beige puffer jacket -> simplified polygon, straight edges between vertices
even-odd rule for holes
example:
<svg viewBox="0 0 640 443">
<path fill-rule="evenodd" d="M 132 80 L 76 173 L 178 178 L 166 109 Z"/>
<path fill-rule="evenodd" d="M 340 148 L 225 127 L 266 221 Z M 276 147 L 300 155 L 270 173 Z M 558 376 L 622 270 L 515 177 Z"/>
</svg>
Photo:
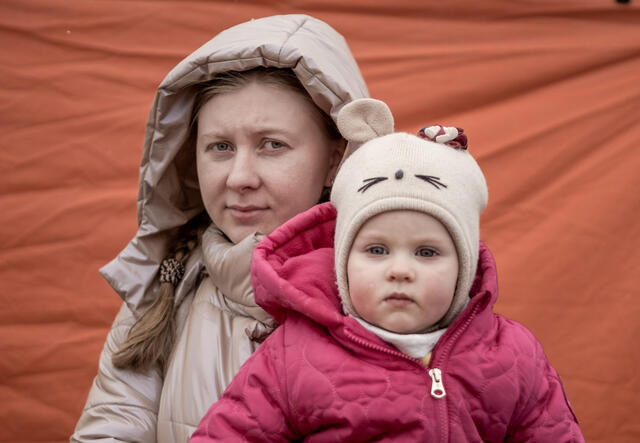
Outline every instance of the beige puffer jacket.
<svg viewBox="0 0 640 443">
<path fill-rule="evenodd" d="M 111 356 L 125 339 L 135 318 L 149 306 L 158 291 L 157 272 L 166 252 L 169 233 L 203 210 L 197 182 L 194 151 L 186 148 L 196 85 L 207 81 L 217 72 L 249 69 L 259 66 L 291 68 L 320 108 L 335 118 L 342 105 L 354 99 L 369 96 L 358 68 L 343 38 L 327 24 L 306 15 L 283 15 L 254 20 L 227 29 L 180 62 L 167 76 L 160 85 L 149 116 L 141 165 L 138 204 L 139 229 L 135 237 L 118 256 L 100 271 L 124 301 L 107 338 L 99 363 L 99 370 L 71 441 L 186 442 L 211 404 L 216 401 L 237 371 L 273 326 L 272 319 L 254 303 L 249 271 L 251 254 L 259 239 L 253 235 L 233 246 L 213 227 L 208 229 L 200 246 L 189 257 L 184 278 L 176 289 L 178 330 L 175 345 L 165 375 L 156 368 L 144 373 L 119 370 L 111 365 Z"/>
</svg>

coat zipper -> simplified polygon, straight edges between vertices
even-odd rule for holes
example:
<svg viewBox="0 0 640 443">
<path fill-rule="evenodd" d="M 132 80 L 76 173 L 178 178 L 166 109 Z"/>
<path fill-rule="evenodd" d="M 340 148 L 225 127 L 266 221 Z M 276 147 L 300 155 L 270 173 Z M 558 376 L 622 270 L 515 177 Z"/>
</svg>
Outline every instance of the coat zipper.
<svg viewBox="0 0 640 443">
<path fill-rule="evenodd" d="M 471 322 L 475 317 L 479 309 L 479 304 L 476 304 L 471 312 L 462 325 L 460 325 L 444 345 L 443 351 L 438 353 L 437 358 L 432 358 L 433 366 L 429 365 L 426 369 L 419 361 L 398 351 L 396 351 L 370 343 L 354 335 L 345 327 L 344 330 L 351 340 L 367 348 L 388 354 L 397 356 L 418 365 L 427 372 L 432 380 L 430 394 L 437 400 L 441 400 L 446 396 L 446 392 L 443 380 L 443 373 L 439 366 L 435 366 L 436 360 L 442 366 L 454 344 L 460 336 L 468 327 Z M 436 408 L 439 412 L 440 431 L 441 441 L 444 443 L 448 441 L 448 414 L 446 401 L 436 401 Z M 439 346 L 434 347 L 434 353 Z"/>
<path fill-rule="evenodd" d="M 345 328 L 345 332 L 349 335 L 350 339 L 367 348 L 400 357 L 415 364 L 420 366 L 422 370 L 427 370 L 418 360 L 403 353 L 372 344 L 355 336 Z M 430 394 L 437 399 L 443 398 L 446 394 L 441 376 L 442 372 L 439 368 L 431 368 L 427 371 L 431 378 L 432 382 Z"/>
<path fill-rule="evenodd" d="M 423 371 L 427 372 L 427 369 L 419 361 L 412 357 L 408 356 L 401 352 L 379 346 L 366 341 L 355 336 L 346 328 L 344 328 L 345 334 L 348 335 L 351 340 L 367 348 L 399 357 L 420 366 Z M 442 399 L 446 394 L 442 380 L 442 371 L 438 368 L 428 368 L 428 373 L 432 381 L 430 394 L 437 400 Z M 446 433 L 447 427 L 446 423 L 441 423 L 441 434 L 443 438 Z M 438 402 L 445 405 L 446 408 L 446 401 Z M 442 418 L 442 413 L 439 414 Z M 444 438 L 442 441 L 446 441 Z"/>
<path fill-rule="evenodd" d="M 428 372 L 432 379 L 431 394 L 434 398 L 438 399 L 442 398 L 446 396 L 446 391 L 445 391 L 441 376 L 442 376 L 441 370 L 438 368 L 431 368 Z"/>
<path fill-rule="evenodd" d="M 454 344 L 467 328 L 476 315 L 479 309 L 479 304 L 476 304 L 469 315 L 465 320 L 463 324 L 458 327 L 442 346 L 443 350 L 436 355 L 437 358 L 432 358 L 431 362 L 435 365 L 429 367 L 429 374 L 433 381 L 431 395 L 437 398 L 444 398 L 446 394 L 442 377 L 443 373 L 441 369 L 451 350 Z M 439 403 L 439 419 L 441 427 L 441 442 L 445 443 L 449 441 L 448 429 L 448 417 L 447 402 L 443 401 Z M 437 343 L 433 353 L 438 349 Z"/>
</svg>

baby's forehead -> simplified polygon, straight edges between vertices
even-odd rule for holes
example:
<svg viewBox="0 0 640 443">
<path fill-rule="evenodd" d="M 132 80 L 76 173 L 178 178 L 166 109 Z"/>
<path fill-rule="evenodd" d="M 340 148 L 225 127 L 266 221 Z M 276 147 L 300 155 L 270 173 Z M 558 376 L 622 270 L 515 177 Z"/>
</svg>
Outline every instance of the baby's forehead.
<svg viewBox="0 0 640 443">
<path fill-rule="evenodd" d="M 378 213 L 363 222 L 356 234 L 355 239 L 367 237 L 402 238 L 414 238 L 440 236 L 450 236 L 446 228 L 439 219 L 426 212 L 409 209 L 395 209 Z"/>
</svg>

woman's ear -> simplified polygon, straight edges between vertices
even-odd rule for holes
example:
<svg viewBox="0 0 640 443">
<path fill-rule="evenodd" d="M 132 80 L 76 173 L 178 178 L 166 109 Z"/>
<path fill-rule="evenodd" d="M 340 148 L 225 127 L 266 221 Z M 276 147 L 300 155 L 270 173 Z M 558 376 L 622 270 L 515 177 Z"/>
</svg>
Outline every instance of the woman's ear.
<svg viewBox="0 0 640 443">
<path fill-rule="evenodd" d="M 325 180 L 324 187 L 331 187 L 332 185 L 344 155 L 347 143 L 345 139 L 341 138 L 332 142 L 332 151 L 330 154 L 330 158 L 329 169 Z"/>
</svg>

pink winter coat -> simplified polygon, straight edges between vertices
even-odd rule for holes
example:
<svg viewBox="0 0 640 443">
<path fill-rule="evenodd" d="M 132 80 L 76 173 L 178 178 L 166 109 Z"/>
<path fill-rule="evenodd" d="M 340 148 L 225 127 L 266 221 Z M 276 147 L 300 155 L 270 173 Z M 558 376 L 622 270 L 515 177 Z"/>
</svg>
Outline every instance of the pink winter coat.
<svg viewBox="0 0 640 443">
<path fill-rule="evenodd" d="M 427 367 L 383 341 L 342 312 L 335 282 L 332 241 L 335 224 L 335 209 L 327 202 L 299 215 L 275 231 L 258 246 L 253 256 L 252 277 L 256 301 L 281 324 L 243 366 L 220 400 L 211 407 L 190 441 L 280 441 L 303 440 L 311 442 L 401 441 L 412 442 L 580 442 L 584 440 L 557 373 L 548 362 L 539 343 L 525 327 L 491 311 L 497 297 L 496 267 L 489 250 L 481 245 L 477 277 L 471 292 L 469 304 L 438 342 Z"/>
</svg>

